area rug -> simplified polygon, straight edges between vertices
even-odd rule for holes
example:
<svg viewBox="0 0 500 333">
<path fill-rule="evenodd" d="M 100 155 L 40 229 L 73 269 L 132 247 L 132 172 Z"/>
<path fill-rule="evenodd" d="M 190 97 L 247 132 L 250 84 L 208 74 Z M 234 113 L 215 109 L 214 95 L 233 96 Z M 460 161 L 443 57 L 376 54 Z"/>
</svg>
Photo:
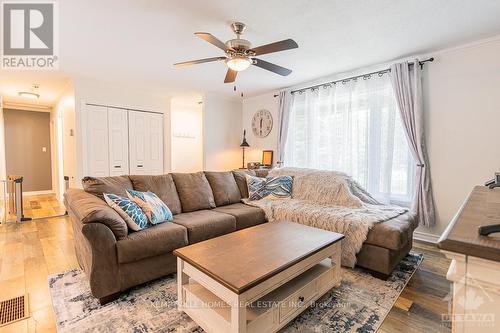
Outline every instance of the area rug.
<svg viewBox="0 0 500 333">
<path fill-rule="evenodd" d="M 130 290 L 115 301 L 103 306 L 92 296 L 84 272 L 80 270 L 73 270 L 49 277 L 49 284 L 58 330 L 60 332 L 180 332 L 185 333 L 204 332 L 187 315 L 176 310 L 177 289 L 175 274 Z M 385 281 L 373 277 L 361 269 L 342 269 L 342 282 L 340 286 L 331 290 L 280 331 L 282 332 L 318 333 L 323 332 L 375 332 L 380 326 L 411 277 L 423 260 L 422 254 L 410 253 L 396 268 L 390 277 Z"/>
</svg>

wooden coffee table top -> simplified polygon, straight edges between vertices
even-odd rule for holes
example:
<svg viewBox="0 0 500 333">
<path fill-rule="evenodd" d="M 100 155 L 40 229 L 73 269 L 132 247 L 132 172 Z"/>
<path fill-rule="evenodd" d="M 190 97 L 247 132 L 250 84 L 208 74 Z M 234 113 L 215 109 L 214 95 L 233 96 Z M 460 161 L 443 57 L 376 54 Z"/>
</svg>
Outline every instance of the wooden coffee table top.
<svg viewBox="0 0 500 333">
<path fill-rule="evenodd" d="M 174 254 L 228 288 L 239 295 L 249 289 L 317 252 L 344 238 L 344 235 L 290 222 L 278 222 L 276 223 L 267 223 L 235 232 L 175 250 Z"/>
</svg>

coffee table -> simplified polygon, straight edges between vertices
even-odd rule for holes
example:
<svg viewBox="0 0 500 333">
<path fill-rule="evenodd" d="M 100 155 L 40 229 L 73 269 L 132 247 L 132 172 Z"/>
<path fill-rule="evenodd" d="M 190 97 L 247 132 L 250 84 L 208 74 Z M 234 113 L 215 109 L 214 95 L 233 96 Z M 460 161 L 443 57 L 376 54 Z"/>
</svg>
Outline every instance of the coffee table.
<svg viewBox="0 0 500 333">
<path fill-rule="evenodd" d="M 257 333 L 275 332 L 284 326 L 330 289 L 340 284 L 341 243 L 344 235 L 290 222 L 273 222 L 245 229 L 175 250 L 173 254 L 177 255 L 178 308 L 186 313 L 207 332 Z"/>
</svg>

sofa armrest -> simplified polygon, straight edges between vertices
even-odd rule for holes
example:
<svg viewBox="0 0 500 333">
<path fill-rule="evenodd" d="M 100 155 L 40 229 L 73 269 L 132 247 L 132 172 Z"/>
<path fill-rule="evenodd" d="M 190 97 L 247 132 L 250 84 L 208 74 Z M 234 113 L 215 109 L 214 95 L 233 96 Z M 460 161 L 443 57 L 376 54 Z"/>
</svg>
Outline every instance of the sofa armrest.
<svg viewBox="0 0 500 333">
<path fill-rule="evenodd" d="M 120 215 L 115 210 L 108 206 L 106 202 L 95 196 L 80 189 L 69 189 L 64 195 L 64 200 L 67 211 L 83 224 L 94 223 L 101 223 L 108 227 L 113 233 L 115 238 L 119 240 L 127 237 L 128 233 L 128 228 L 126 223 Z"/>
<path fill-rule="evenodd" d="M 75 235 L 75 239 L 77 247 L 77 251 L 82 258 L 84 268 L 88 276 L 89 281 L 92 294 L 97 298 L 103 298 L 121 291 L 119 275 L 119 266 L 117 256 L 116 239 L 110 228 L 102 223 L 88 223 L 81 225 L 81 231 Z"/>
</svg>

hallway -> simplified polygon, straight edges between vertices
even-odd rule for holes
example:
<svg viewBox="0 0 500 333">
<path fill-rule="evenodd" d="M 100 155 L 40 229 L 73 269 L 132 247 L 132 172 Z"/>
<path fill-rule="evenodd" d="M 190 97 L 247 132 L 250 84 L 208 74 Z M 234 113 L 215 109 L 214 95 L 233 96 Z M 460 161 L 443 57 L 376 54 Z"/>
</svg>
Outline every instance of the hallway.
<svg viewBox="0 0 500 333">
<path fill-rule="evenodd" d="M 42 194 L 38 195 L 27 195 L 23 196 L 23 204 L 24 216 L 34 219 L 38 219 L 43 218 L 60 216 L 65 214 L 66 210 L 63 203 L 56 198 L 55 194 Z M 15 214 L 11 214 L 7 216 L 6 221 L 10 222 L 15 221 Z"/>
</svg>

